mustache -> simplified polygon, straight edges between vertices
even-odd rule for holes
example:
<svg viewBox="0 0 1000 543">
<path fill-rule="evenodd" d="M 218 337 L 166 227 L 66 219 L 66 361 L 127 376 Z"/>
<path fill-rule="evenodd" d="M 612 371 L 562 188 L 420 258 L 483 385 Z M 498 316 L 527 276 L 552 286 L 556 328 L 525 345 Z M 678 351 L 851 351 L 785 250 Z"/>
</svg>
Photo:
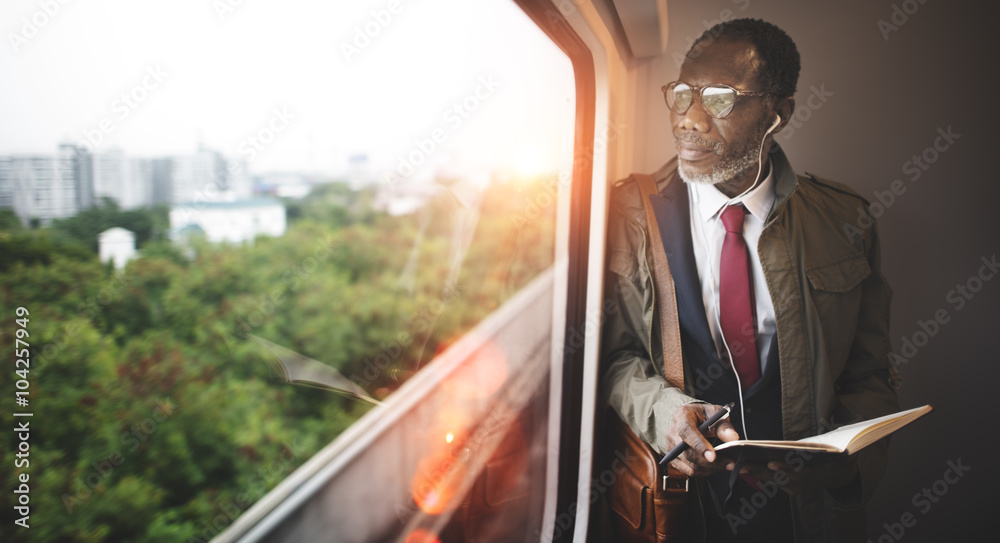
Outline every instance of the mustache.
<svg viewBox="0 0 1000 543">
<path fill-rule="evenodd" d="M 682 142 L 691 144 L 701 148 L 710 149 L 716 154 L 722 155 L 722 142 L 713 141 L 705 139 L 691 132 L 683 132 L 682 134 L 674 133 L 675 145 L 680 144 Z"/>
</svg>

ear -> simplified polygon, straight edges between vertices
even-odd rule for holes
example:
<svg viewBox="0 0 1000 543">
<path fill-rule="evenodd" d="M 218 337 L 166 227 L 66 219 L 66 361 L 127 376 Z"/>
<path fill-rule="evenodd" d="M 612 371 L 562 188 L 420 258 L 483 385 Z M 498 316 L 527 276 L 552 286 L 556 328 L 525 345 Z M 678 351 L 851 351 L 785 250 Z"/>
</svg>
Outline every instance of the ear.
<svg viewBox="0 0 1000 543">
<path fill-rule="evenodd" d="M 772 108 L 775 114 L 779 116 L 781 120 L 779 124 L 771 133 L 772 136 L 784 129 L 790 120 L 795 110 L 795 102 L 794 97 L 785 97 L 777 100 Z"/>
</svg>

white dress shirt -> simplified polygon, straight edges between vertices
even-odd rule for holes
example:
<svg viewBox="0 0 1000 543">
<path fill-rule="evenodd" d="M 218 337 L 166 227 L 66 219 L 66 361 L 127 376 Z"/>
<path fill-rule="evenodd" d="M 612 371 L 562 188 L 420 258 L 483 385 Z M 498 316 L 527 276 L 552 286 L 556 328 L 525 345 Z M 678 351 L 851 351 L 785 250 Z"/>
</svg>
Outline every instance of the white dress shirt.
<svg viewBox="0 0 1000 543">
<path fill-rule="evenodd" d="M 731 203 L 742 203 L 749 212 L 745 218 L 743 235 L 749 249 L 751 271 L 757 321 L 757 345 L 762 375 L 776 328 L 774 306 L 766 283 L 757 247 L 767 217 L 775 201 L 773 176 L 769 167 L 768 176 L 749 193 L 732 201 L 713 185 L 698 183 L 688 183 L 693 248 L 702 289 L 702 296 L 709 327 L 719 355 L 726 362 L 729 356 L 720 331 L 718 311 L 719 303 L 719 284 L 721 251 L 726 229 L 721 220 L 722 209 Z"/>
</svg>

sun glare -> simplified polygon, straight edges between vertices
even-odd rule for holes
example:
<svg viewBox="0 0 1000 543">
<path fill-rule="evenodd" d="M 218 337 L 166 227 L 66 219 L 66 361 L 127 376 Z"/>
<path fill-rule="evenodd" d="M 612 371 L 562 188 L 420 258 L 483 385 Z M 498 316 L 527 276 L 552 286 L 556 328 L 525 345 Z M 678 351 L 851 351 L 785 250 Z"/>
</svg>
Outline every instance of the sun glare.
<svg viewBox="0 0 1000 543">
<path fill-rule="evenodd" d="M 518 175 L 527 178 L 539 176 L 545 173 L 546 162 L 541 152 L 535 147 L 523 147 L 518 150 L 514 160 L 514 168 Z"/>
</svg>

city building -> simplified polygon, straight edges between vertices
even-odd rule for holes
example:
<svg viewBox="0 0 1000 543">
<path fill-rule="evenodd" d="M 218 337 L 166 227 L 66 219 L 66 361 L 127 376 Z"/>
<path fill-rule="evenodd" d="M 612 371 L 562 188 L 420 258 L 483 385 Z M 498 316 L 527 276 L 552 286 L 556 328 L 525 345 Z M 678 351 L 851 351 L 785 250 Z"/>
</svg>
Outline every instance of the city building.
<svg viewBox="0 0 1000 543">
<path fill-rule="evenodd" d="M 93 168 L 92 172 L 95 203 L 99 203 L 104 198 L 109 198 L 117 202 L 121 209 L 127 210 L 152 206 L 153 190 L 149 160 L 126 156 L 119 148 L 92 155 Z"/>
<path fill-rule="evenodd" d="M 213 202 L 235 199 L 235 195 L 228 195 L 229 183 L 228 163 L 221 154 L 203 147 L 201 147 L 193 154 L 172 157 L 172 171 L 170 177 L 170 203 L 175 205 L 193 202 Z"/>
<path fill-rule="evenodd" d="M 286 212 L 282 202 L 267 198 L 255 198 L 255 199 L 220 202 L 195 202 L 184 204 L 176 204 L 171 207 L 169 215 L 170 220 L 171 238 L 176 241 L 182 241 L 187 233 L 200 231 L 209 242 L 252 243 L 258 235 L 278 237 L 284 234 L 286 227 Z"/>
<path fill-rule="evenodd" d="M 256 176 L 257 182 L 255 190 L 262 194 L 269 194 L 282 198 L 301 199 L 308 195 L 311 191 L 313 187 L 313 182 L 306 175 L 297 173 L 269 173 Z"/>
<path fill-rule="evenodd" d="M 227 160 L 218 152 L 202 147 L 192 154 L 168 157 L 144 158 L 130 156 L 120 149 L 112 149 L 92 154 L 85 148 L 68 142 L 60 144 L 55 155 L 22 155 L 0 156 L 0 208 L 11 208 L 26 226 L 34 219 L 46 226 L 52 219 L 70 217 L 107 199 L 113 200 L 123 211 L 159 205 L 187 206 L 213 202 L 236 202 L 253 199 L 254 186 L 245 161 Z M 302 197 L 312 187 L 298 176 L 299 182 L 280 191 L 280 196 Z"/>
<path fill-rule="evenodd" d="M 25 227 L 35 220 L 42 225 L 48 225 L 53 219 L 66 218 L 74 215 L 78 212 L 77 201 L 76 184 L 73 167 L 66 168 L 56 156 L 48 155 L 15 155 L 0 157 L 0 208 L 12 208 Z"/>
<path fill-rule="evenodd" d="M 93 165 L 93 158 L 91 154 L 85 147 L 76 145 L 72 143 L 64 142 L 59 145 L 57 155 L 60 170 L 72 174 L 76 193 L 76 207 L 78 212 L 94 206 Z"/>
<path fill-rule="evenodd" d="M 173 158 L 162 157 L 149 160 L 150 181 L 151 189 L 151 201 L 153 206 L 164 205 L 169 205 L 172 201 L 173 169 Z"/>
</svg>

